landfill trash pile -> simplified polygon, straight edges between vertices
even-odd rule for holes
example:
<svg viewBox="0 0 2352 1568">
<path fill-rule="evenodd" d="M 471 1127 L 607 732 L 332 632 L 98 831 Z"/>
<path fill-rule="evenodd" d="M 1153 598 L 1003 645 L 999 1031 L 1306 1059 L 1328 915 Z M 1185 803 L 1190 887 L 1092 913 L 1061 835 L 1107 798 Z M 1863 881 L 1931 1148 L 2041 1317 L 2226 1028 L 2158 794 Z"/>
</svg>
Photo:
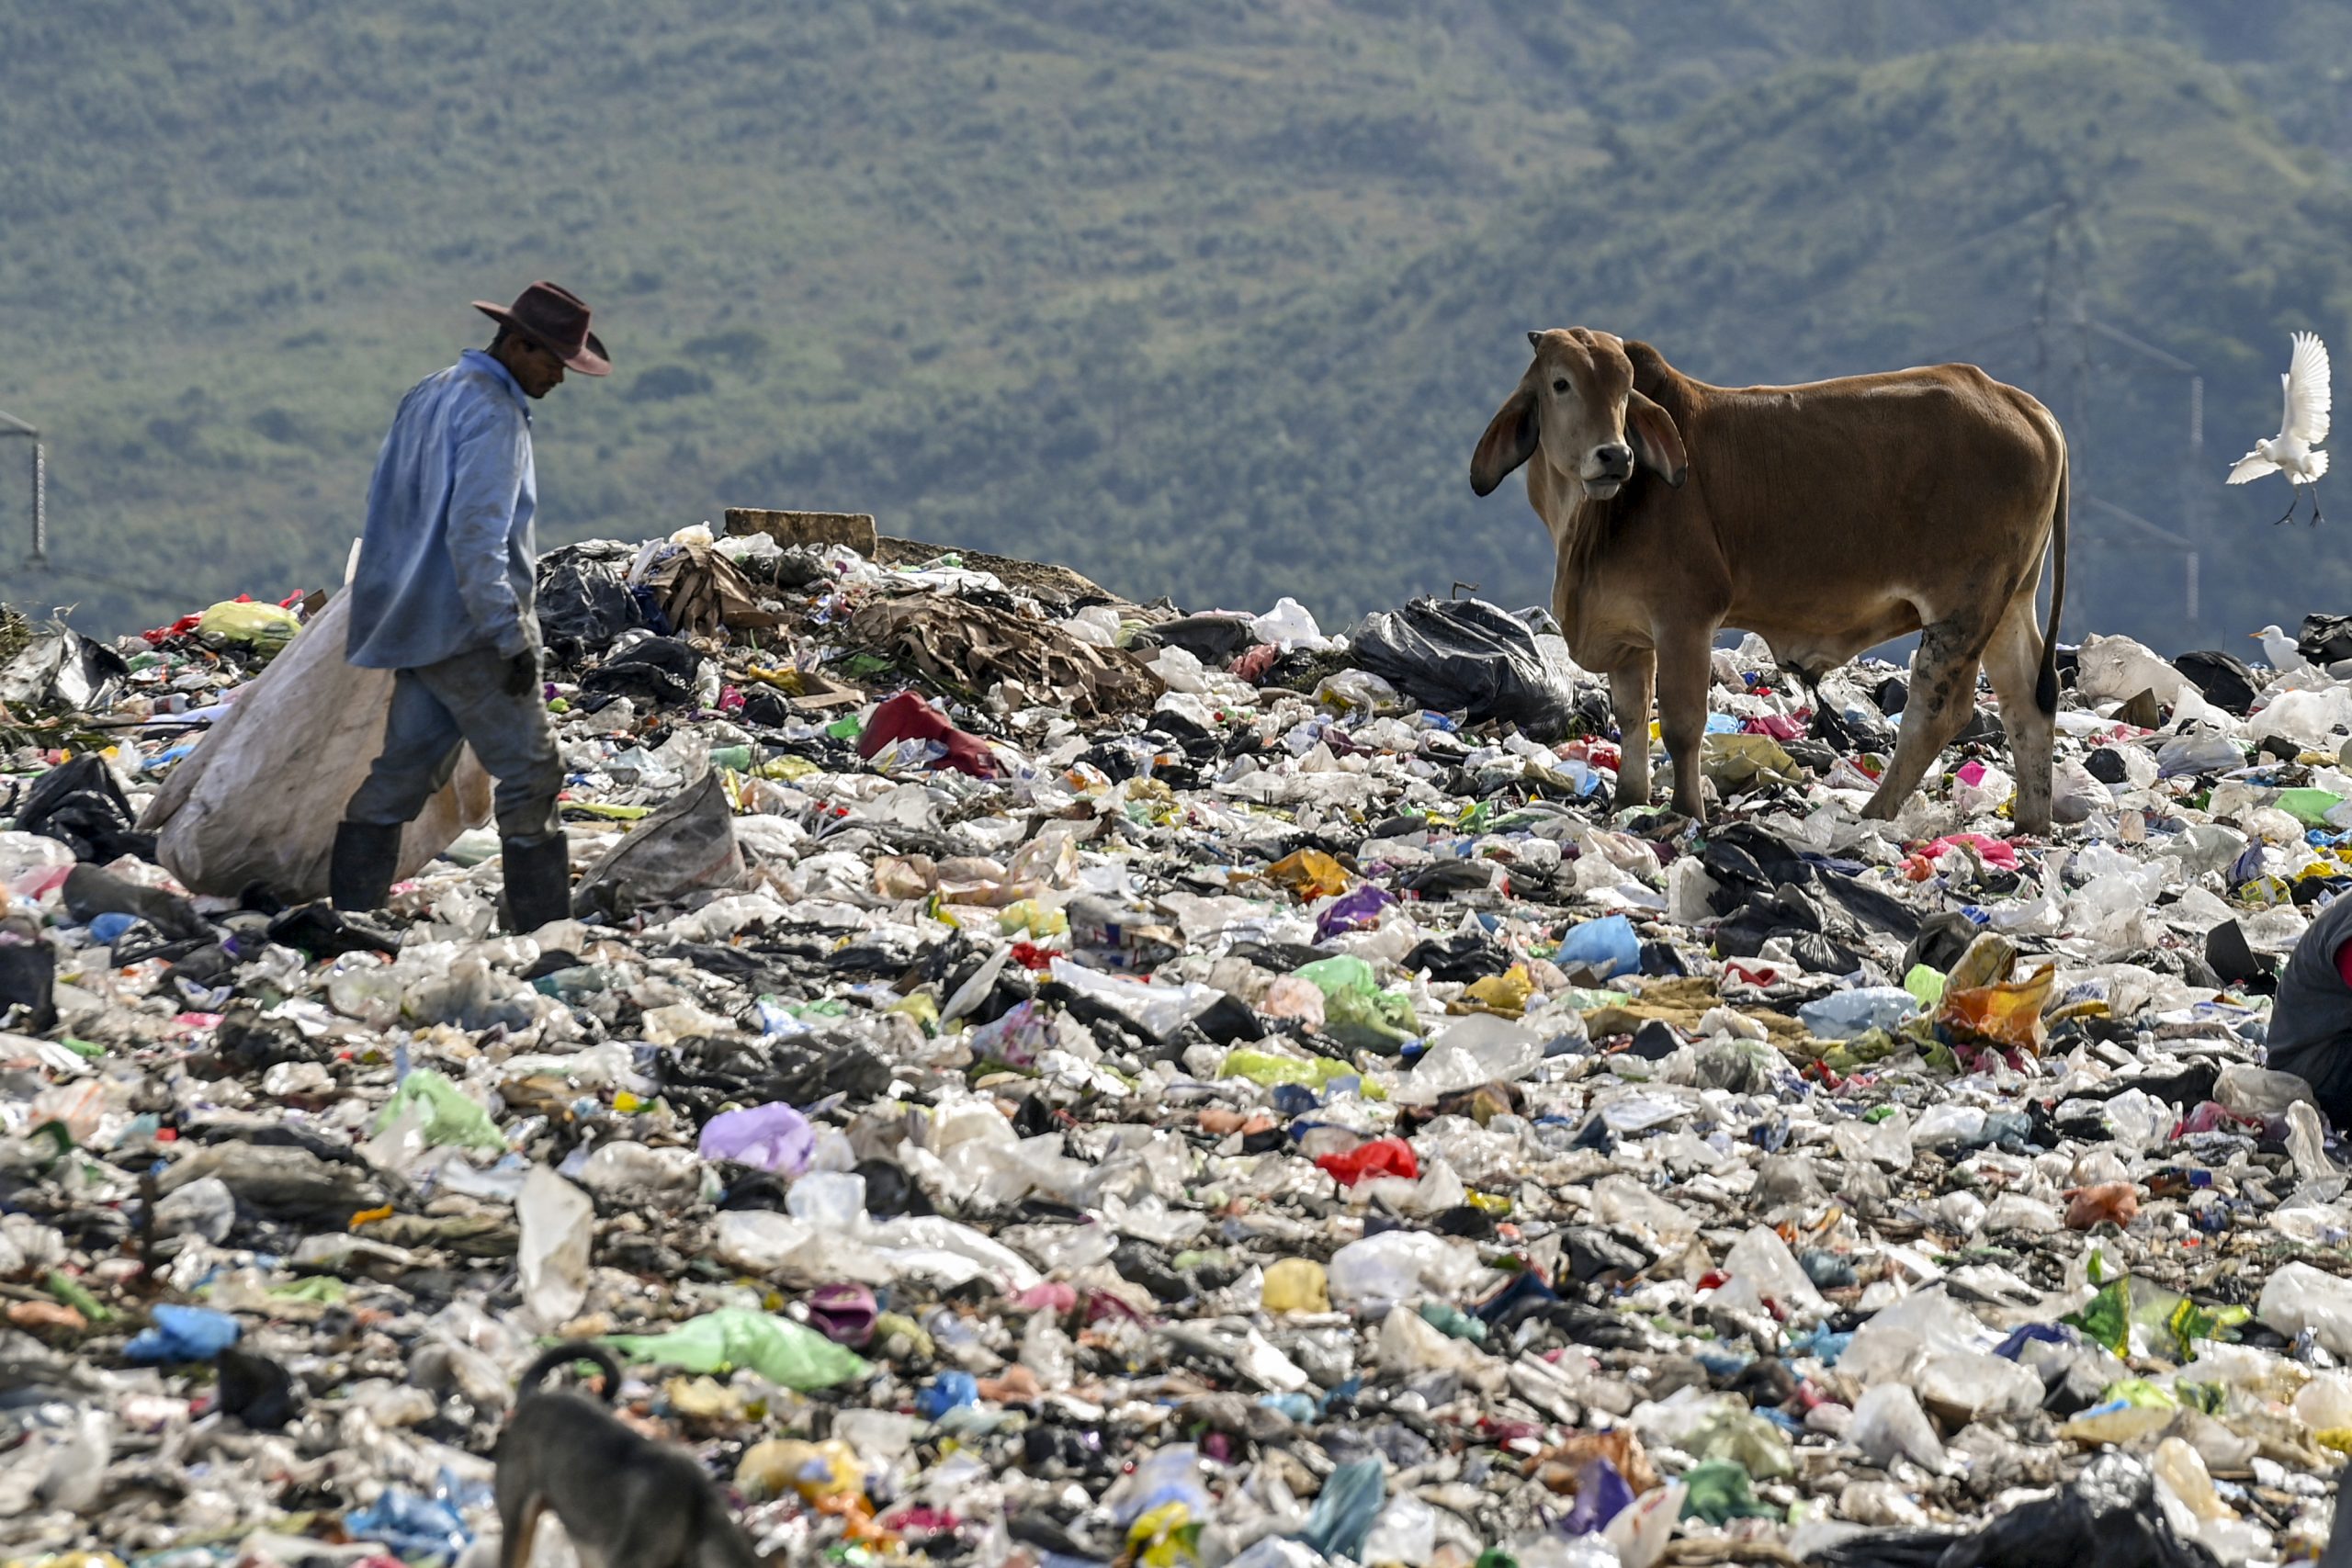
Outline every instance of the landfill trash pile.
<svg viewBox="0 0 2352 1568">
<path fill-rule="evenodd" d="M 215 810 L 200 856 L 160 801 L 219 720 L 326 778 L 285 716 L 339 664 L 293 633 L 334 601 L 223 606 L 117 645 L 17 623 L 0 654 L 15 826 L 0 835 L 0 1557 L 14 1564 L 491 1562 L 492 1450 L 522 1367 L 564 1337 L 611 1347 L 630 1420 L 697 1456 L 776 1562 L 1581 1568 L 1693 1562 L 2203 1564 L 2308 1557 L 2329 1535 L 2335 1468 L 2352 1446 L 2352 1202 L 2337 1145 L 2301 1083 L 2263 1066 L 2269 988 L 2314 905 L 2352 885 L 2352 634 L 2319 616 L 2287 671 L 2096 638 L 2068 655 L 2053 841 L 2009 839 L 2002 731 L 1982 713 L 1894 823 L 1860 819 L 1905 696 L 1899 669 L 1856 664 L 1805 691 L 1758 643 L 1718 653 L 1704 764 L 1719 814 L 1704 832 L 1610 793 L 1624 737 L 1539 613 L 1425 600 L 1332 637 L 1292 600 L 1252 614 L 1129 604 L 1059 570 L 693 531 L 552 553 L 540 589 L 577 885 L 575 918 L 521 936 L 498 931 L 496 839 L 460 798 L 381 918 L 302 902 L 300 854 L 261 852 L 340 808 L 277 797 L 241 846 Z"/>
</svg>

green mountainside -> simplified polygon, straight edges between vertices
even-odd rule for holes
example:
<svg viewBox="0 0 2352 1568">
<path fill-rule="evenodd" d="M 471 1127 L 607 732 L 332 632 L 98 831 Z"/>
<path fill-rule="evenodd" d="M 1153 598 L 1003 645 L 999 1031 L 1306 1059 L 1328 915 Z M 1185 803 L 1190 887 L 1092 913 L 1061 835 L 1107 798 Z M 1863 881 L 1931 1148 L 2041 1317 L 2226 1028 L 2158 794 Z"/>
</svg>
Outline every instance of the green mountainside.
<svg viewBox="0 0 2352 1568">
<path fill-rule="evenodd" d="M 718 0 L 575 0 L 560 10 L 288 0 L 0 0 L 0 404 L 49 435 L 54 574 L 25 573 L 20 443 L 0 441 L 0 595 L 68 603 L 90 629 L 121 630 L 239 590 L 278 592 L 333 578 L 356 528 L 368 464 L 400 391 L 488 330 L 464 305 L 552 276 L 590 299 L 619 373 L 558 390 L 537 417 L 544 539 L 665 532 L 737 503 L 874 510 L 888 531 L 1066 560 L 1131 593 L 1260 607 L 1289 591 L 1330 618 L 1464 581 L 1512 605 L 1542 598 L 1544 542 L 1515 486 L 1480 504 L 1466 487 L 1468 447 L 1522 366 L 1526 328 L 1583 322 L 1644 337 L 1702 379 L 1783 381 L 1946 357 L 1973 358 L 2051 401 L 2082 445 L 2070 628 L 2124 629 L 2173 647 L 2352 602 L 2352 563 L 2326 532 L 2271 530 L 2285 489 L 2222 490 L 2225 464 L 2275 424 L 2289 330 L 2340 334 L 2352 310 L 2352 6 L 2301 0 L 2255 9 L 2204 1 L 1657 0 L 1634 18 L 1587 0 L 841 0 L 806 8 Z M 2109 327 L 2203 373 L 2206 446 L 2187 472 L 2188 375 L 2099 330 Z M 2200 546 L 2201 625 L 2182 620 L 2183 537 Z"/>
</svg>

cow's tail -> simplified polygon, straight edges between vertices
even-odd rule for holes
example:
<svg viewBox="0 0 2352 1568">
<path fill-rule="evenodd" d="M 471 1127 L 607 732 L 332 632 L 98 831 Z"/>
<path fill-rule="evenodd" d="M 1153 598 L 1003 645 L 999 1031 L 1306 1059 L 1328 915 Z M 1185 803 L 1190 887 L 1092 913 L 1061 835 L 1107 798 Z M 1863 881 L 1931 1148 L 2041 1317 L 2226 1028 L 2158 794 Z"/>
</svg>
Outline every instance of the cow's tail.
<svg viewBox="0 0 2352 1568">
<path fill-rule="evenodd" d="M 2068 519 L 2070 498 L 2070 465 L 2062 434 L 2060 448 L 2061 469 L 2052 517 L 2049 547 L 2052 559 L 2052 585 L 2036 692 L 2037 705 L 2045 715 L 2055 716 L 2058 705 L 2057 643 L 2065 592 Z"/>
</svg>

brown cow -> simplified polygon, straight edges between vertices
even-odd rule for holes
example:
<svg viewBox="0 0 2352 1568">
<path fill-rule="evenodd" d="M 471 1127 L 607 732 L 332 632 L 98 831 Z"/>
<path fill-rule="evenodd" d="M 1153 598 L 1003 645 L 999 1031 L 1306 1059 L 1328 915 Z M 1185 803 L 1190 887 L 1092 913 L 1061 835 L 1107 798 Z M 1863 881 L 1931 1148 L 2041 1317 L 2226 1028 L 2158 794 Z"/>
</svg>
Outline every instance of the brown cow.
<svg viewBox="0 0 2352 1568">
<path fill-rule="evenodd" d="M 2016 826 L 2042 834 L 2051 823 L 2056 630 L 2064 594 L 2068 488 L 2065 440 L 2056 419 L 2034 398 L 1962 364 L 1782 387 L 1716 388 L 1679 374 L 1648 344 L 1579 327 L 1529 333 L 1535 359 L 1479 440 L 1470 468 L 1474 491 L 1484 497 L 1529 458 L 1527 494 L 1556 547 L 1554 610 L 1576 660 L 1607 674 L 1624 743 L 1620 800 L 1649 800 L 1647 724 L 1655 688 L 1678 814 L 1704 821 L 1701 758 L 1715 633 L 1727 626 L 1763 636 L 1781 662 L 1812 682 L 1868 648 L 1915 630 L 1922 632 L 1896 751 L 1864 814 L 1891 818 L 1972 713 L 1980 660 L 1990 677 L 2017 768 Z M 2053 559 L 2048 626 L 2037 627 L 2033 604 L 2045 547 Z"/>
</svg>

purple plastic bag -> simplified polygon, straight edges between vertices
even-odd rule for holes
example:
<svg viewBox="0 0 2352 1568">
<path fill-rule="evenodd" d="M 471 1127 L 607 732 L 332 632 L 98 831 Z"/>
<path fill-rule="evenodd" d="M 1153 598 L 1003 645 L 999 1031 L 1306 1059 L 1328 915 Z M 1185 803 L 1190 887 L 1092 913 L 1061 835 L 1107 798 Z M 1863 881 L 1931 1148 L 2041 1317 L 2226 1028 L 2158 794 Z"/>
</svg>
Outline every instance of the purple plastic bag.
<svg viewBox="0 0 2352 1568">
<path fill-rule="evenodd" d="M 1318 943 L 1337 935 L 1364 928 L 1375 923 L 1382 910 L 1396 905 L 1397 901 L 1387 890 L 1367 883 L 1344 895 L 1322 911 L 1315 929 L 1315 940 Z"/>
<path fill-rule="evenodd" d="M 859 1349 L 871 1341 L 878 1308 L 875 1293 L 867 1287 L 851 1282 L 821 1285 L 805 1299 L 811 1325 L 836 1343 Z"/>
<path fill-rule="evenodd" d="M 1588 1534 L 1604 1528 L 1615 1516 L 1636 1501 L 1632 1488 L 1610 1461 L 1595 1459 L 1588 1462 L 1578 1472 L 1577 1492 L 1564 1528 L 1572 1535 Z"/>
<path fill-rule="evenodd" d="M 771 1102 L 742 1110 L 719 1112 L 706 1122 L 700 1132 L 699 1151 L 705 1158 L 731 1160 L 797 1177 L 808 1170 L 814 1154 L 814 1132 L 807 1119 L 787 1103 Z"/>
</svg>

